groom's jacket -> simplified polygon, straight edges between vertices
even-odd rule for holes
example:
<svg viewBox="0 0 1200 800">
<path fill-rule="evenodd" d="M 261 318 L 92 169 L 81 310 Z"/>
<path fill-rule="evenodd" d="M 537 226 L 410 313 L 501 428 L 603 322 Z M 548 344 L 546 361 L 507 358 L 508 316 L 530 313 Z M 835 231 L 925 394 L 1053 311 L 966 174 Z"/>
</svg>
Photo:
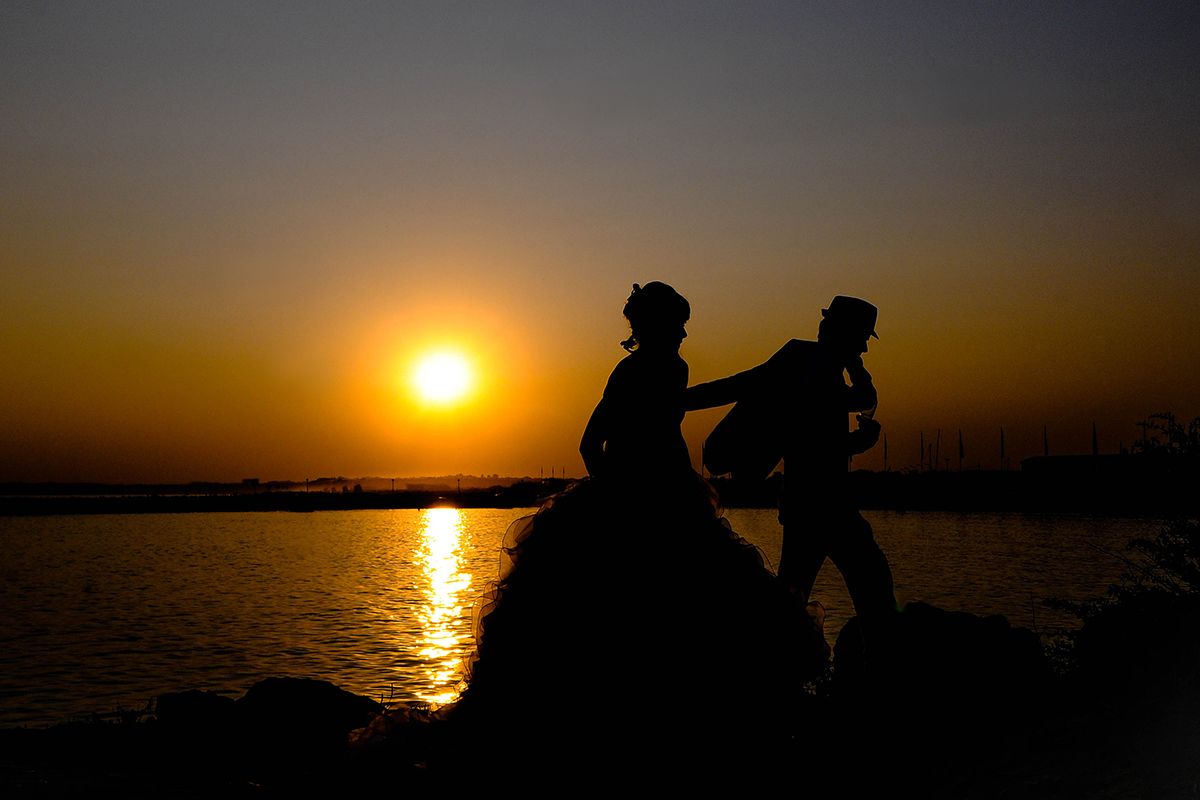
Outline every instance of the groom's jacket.
<svg viewBox="0 0 1200 800">
<path fill-rule="evenodd" d="M 844 381 L 844 366 L 819 342 L 792 339 L 761 365 L 732 376 L 690 387 L 684 399 L 688 410 L 735 404 L 705 442 L 704 463 L 714 474 L 732 473 L 735 477 L 766 477 L 783 459 L 785 471 L 785 500 L 838 506 L 848 501 L 846 479 L 849 454 L 863 450 L 848 425 L 848 412 L 873 407 L 877 396 L 865 370 L 852 386 Z"/>
</svg>

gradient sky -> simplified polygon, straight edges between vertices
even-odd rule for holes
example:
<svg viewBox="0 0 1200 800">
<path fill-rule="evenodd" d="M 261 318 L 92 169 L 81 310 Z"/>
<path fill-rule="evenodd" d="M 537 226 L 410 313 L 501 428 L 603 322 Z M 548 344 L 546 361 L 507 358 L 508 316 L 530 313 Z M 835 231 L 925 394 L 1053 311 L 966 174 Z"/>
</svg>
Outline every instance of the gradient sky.
<svg viewBox="0 0 1200 800">
<path fill-rule="evenodd" d="M 188 481 L 379 475 L 582 473 L 577 440 L 627 334 L 620 310 L 632 282 L 669 281 L 693 303 L 685 355 L 695 382 L 748 368 L 793 337 L 814 338 L 820 310 L 837 293 L 863 296 L 881 308 L 870 355 L 893 469 L 916 464 L 921 431 L 951 456 L 962 428 L 968 466 L 996 467 L 1001 425 L 1013 460 L 1041 452 L 1045 424 L 1052 452 L 1090 452 L 1093 420 L 1106 452 L 1138 436 L 1137 422 L 1153 412 L 1200 413 L 1200 4 L 1182 3 L 146 3 L 0 3 L 0 480 Z M 456 409 L 428 409 L 413 400 L 406 377 L 422 352 L 442 345 L 463 348 L 479 370 L 474 398 Z M 694 452 L 720 413 L 702 412 L 684 423 Z M 881 447 L 855 465 L 881 467 Z"/>
</svg>

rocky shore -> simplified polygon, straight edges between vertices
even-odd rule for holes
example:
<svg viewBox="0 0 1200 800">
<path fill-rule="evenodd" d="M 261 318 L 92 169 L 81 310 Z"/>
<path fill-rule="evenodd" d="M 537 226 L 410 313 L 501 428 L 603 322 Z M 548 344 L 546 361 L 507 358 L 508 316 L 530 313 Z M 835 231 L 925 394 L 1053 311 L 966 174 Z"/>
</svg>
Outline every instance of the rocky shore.
<svg viewBox="0 0 1200 800">
<path fill-rule="evenodd" d="M 187 691 L 159 696 L 152 714 L 114 722 L 78 722 L 49 728 L 0 730 L 0 795 L 11 798 L 110 795 L 142 797 L 328 797 L 383 792 L 414 795 L 458 789 L 568 793 L 634 781 L 685 790 L 727 786 L 754 797 L 780 787 L 796 792 L 913 792 L 924 797 L 999 798 L 1183 798 L 1200 796 L 1200 625 L 1200 602 L 1192 595 L 1149 594 L 1093 612 L 1066 653 L 1047 653 L 1031 631 L 1011 627 L 1003 617 L 980 617 L 917 603 L 906 606 L 886 653 L 864 653 L 856 619 L 839 632 L 828 671 L 789 713 L 787 726 L 766 736 L 735 730 L 675 730 L 641 700 L 561 731 L 528 730 L 518 718 L 486 736 L 450 709 L 389 708 L 320 680 L 275 677 L 256 684 L 237 700 L 206 692 Z M 696 704 L 770 702 L 768 698 L 696 698 Z M 637 734 L 648 729 L 665 732 L 659 739 Z"/>
</svg>

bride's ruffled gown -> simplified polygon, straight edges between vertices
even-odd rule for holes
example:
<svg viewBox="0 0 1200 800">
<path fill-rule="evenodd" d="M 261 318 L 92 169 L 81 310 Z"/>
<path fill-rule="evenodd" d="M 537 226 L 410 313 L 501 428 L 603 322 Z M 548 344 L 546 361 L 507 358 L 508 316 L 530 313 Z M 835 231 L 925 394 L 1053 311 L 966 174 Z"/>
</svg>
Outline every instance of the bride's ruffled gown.
<svg viewBox="0 0 1200 800">
<path fill-rule="evenodd" d="M 480 609 L 476 652 L 466 689 L 451 716 L 471 730 L 469 739 L 503 761 L 507 751 L 533 746 L 563 764 L 584 761 L 692 759 L 700 753 L 764 747 L 786 735 L 805 682 L 821 672 L 829 655 L 824 638 L 798 602 L 766 567 L 760 552 L 733 532 L 717 511 L 710 486 L 693 472 L 661 483 L 589 479 L 547 502 L 538 512 L 515 522 L 506 536 L 507 567 Z"/>
</svg>

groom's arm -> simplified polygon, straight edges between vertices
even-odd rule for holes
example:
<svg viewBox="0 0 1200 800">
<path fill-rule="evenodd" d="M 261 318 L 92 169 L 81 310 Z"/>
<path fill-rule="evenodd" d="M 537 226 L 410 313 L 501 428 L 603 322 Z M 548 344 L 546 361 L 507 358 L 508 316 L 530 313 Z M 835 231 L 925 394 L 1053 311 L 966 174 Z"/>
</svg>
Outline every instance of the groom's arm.
<svg viewBox="0 0 1200 800">
<path fill-rule="evenodd" d="M 846 371 L 851 381 L 851 385 L 846 388 L 846 411 L 861 411 L 871 408 L 877 404 L 878 400 L 877 393 L 870 374 L 864 367 L 861 357 L 852 360 L 846 367 Z"/>
<path fill-rule="evenodd" d="M 858 419 L 858 429 L 847 433 L 847 454 L 851 456 L 863 453 L 875 446 L 879 440 L 881 432 L 881 424 L 872 419 Z"/>
</svg>

